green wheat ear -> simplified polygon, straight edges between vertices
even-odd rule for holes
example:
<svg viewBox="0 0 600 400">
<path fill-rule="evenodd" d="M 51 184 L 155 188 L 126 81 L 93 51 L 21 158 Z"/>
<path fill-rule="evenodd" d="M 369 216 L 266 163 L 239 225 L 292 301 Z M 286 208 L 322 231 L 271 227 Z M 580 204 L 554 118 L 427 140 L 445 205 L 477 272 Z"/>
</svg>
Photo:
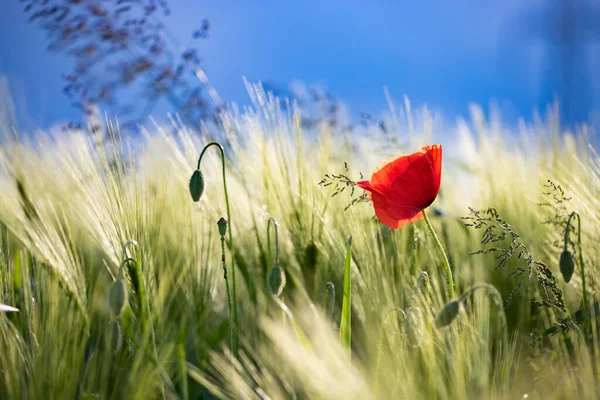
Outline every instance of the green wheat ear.
<svg viewBox="0 0 600 400">
<path fill-rule="evenodd" d="M 374 387 L 377 392 L 379 381 L 382 361 L 384 353 L 384 347 L 385 329 L 389 315 L 395 313 L 403 317 L 403 318 L 406 323 L 407 316 L 404 310 L 400 308 L 395 307 L 385 311 L 387 312 L 383 315 L 379 331 L 379 334 L 377 350 L 377 355 L 375 367 L 375 378 Z"/>
<path fill-rule="evenodd" d="M 105 343 L 107 347 L 110 351 L 112 355 L 116 355 L 122 347 L 123 341 L 122 329 L 118 320 L 119 319 L 112 319 L 107 325 L 105 329 L 104 335 Z"/>
<path fill-rule="evenodd" d="M 424 326 L 423 317 L 420 309 L 416 307 L 412 307 L 406 310 L 406 314 L 405 321 L 404 325 L 406 334 L 407 342 L 411 347 L 420 347 L 423 341 L 424 335 Z"/>
</svg>

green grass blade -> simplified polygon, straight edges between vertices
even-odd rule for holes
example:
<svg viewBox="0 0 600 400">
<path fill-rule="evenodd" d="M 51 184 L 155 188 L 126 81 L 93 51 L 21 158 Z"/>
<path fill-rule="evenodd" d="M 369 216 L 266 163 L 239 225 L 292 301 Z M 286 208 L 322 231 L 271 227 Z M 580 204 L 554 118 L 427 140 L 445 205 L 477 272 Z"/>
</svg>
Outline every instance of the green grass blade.
<svg viewBox="0 0 600 400">
<path fill-rule="evenodd" d="M 347 350 L 349 356 L 351 351 L 351 268 L 350 270 L 351 262 L 351 257 L 352 237 L 349 236 L 346 252 L 344 278 L 343 300 L 342 307 L 342 311 L 340 325 L 340 342 Z"/>
</svg>

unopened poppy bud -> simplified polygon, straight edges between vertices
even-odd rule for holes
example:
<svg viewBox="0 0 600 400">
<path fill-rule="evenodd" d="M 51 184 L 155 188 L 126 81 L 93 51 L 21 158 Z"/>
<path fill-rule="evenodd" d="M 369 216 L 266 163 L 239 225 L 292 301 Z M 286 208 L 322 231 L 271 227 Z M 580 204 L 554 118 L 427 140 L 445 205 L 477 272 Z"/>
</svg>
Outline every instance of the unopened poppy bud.
<svg viewBox="0 0 600 400">
<path fill-rule="evenodd" d="M 204 189 L 204 181 L 203 176 L 200 170 L 195 170 L 190 180 L 189 184 L 189 188 L 191 196 L 194 202 L 198 202 L 200 199 Z"/>
<path fill-rule="evenodd" d="M 274 265 L 271 269 L 267 278 L 267 283 L 270 291 L 272 295 L 278 297 L 281 295 L 286 284 L 286 276 L 284 271 L 280 266 Z"/>
<path fill-rule="evenodd" d="M 438 314 L 436 318 L 435 325 L 439 328 L 449 325 L 458 315 L 460 307 L 460 304 L 458 300 L 453 300 L 444 305 L 444 306 Z"/>
<path fill-rule="evenodd" d="M 117 317 L 121 315 L 125 306 L 128 297 L 126 288 L 124 283 L 122 279 L 118 278 L 113 284 L 110 289 L 109 298 L 109 305 L 111 313 L 113 317 Z"/>
<path fill-rule="evenodd" d="M 228 222 L 225 218 L 221 217 L 218 221 L 217 223 L 219 231 L 221 237 L 224 238 L 227 232 L 227 228 Z"/>
<path fill-rule="evenodd" d="M 575 268 L 573 256 L 570 251 L 565 249 L 561 254 L 560 258 L 560 262 L 559 264 L 561 273 L 564 279 L 567 284 L 571 279 Z"/>
</svg>

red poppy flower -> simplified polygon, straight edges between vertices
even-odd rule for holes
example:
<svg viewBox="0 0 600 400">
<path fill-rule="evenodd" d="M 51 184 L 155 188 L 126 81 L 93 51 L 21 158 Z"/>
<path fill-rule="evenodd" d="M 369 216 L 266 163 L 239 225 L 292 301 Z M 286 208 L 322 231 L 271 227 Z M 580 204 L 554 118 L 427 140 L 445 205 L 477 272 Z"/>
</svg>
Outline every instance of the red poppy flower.
<svg viewBox="0 0 600 400">
<path fill-rule="evenodd" d="M 377 218 L 384 224 L 393 229 L 397 229 L 409 223 L 423 218 L 421 211 L 426 209 L 437 197 L 441 181 L 442 159 L 442 145 L 432 145 L 424 147 L 415 153 L 393 158 L 380 165 L 373 173 L 370 180 L 357 182 L 358 186 L 369 192 L 369 196 L 373 204 Z"/>
</svg>

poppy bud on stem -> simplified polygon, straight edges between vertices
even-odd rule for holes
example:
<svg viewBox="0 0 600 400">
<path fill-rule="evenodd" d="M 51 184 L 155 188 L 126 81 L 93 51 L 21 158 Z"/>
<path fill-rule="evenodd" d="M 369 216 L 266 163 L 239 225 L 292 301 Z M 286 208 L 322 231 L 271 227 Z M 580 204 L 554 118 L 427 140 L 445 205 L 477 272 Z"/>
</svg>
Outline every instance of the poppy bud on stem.
<svg viewBox="0 0 600 400">
<path fill-rule="evenodd" d="M 432 226 L 425 210 L 422 210 L 423 217 L 433 237 L 439 252 L 442 257 L 447 280 L 448 281 L 450 298 L 453 298 L 455 294 L 455 290 L 454 283 L 450 266 L 448 258 L 439 239 Z"/>
<path fill-rule="evenodd" d="M 146 290 L 143 279 L 142 270 L 140 263 L 141 259 L 141 253 L 139 247 L 138 242 L 134 240 L 128 240 L 122 247 L 122 260 L 117 279 L 118 281 L 123 275 L 123 268 L 127 264 L 134 290 L 138 298 L 138 309 L 142 327 L 142 332 L 146 334 L 147 324 L 150 328 L 150 336 L 154 359 L 155 363 L 161 368 L 157 350 L 156 339 L 150 305 L 149 301 L 147 297 Z M 135 257 L 127 257 L 127 251 L 130 246 L 136 248 Z M 163 382 L 161 381 L 161 398 L 166 399 L 166 394 Z M 118 328 L 113 326 L 114 330 Z"/>
<path fill-rule="evenodd" d="M 267 240 L 268 256 L 269 262 L 272 256 L 271 251 L 271 238 L 270 234 L 271 224 L 274 228 L 275 234 L 275 255 L 274 264 L 277 265 L 279 264 L 279 251 L 278 228 L 278 223 L 276 219 L 271 216 L 268 221 L 267 228 Z"/>
<path fill-rule="evenodd" d="M 230 348 L 233 354 L 234 348 L 234 328 L 232 318 L 232 306 L 230 290 L 229 282 L 227 276 L 227 269 L 225 251 L 225 236 L 227 232 L 227 226 L 228 222 L 225 218 L 221 217 L 217 223 L 221 239 L 222 261 L 223 271 L 226 288 L 228 308 L 228 313 L 230 325 Z"/>
<path fill-rule="evenodd" d="M 470 287 L 457 299 L 449 301 L 438 314 L 435 323 L 439 328 L 448 325 L 458 317 L 461 304 L 465 303 L 470 294 L 477 290 L 482 289 L 486 291 L 496 304 L 498 311 L 498 319 L 499 317 L 502 331 L 502 351 L 508 351 L 508 325 L 506 321 L 506 313 L 504 310 L 504 304 L 502 300 L 502 296 L 496 288 L 488 283 L 480 283 Z M 504 387 L 508 383 L 504 379 L 504 367 L 500 373 L 500 381 Z"/>
<path fill-rule="evenodd" d="M 278 224 L 275 218 L 270 217 L 267 224 L 268 258 L 270 262 L 271 256 L 271 250 L 270 229 L 272 224 L 275 232 L 275 258 L 267 277 L 267 284 L 270 295 L 278 297 L 281 295 L 286 283 L 286 277 L 285 272 L 279 265 L 279 249 L 278 228 Z"/>
<path fill-rule="evenodd" d="M 445 304 L 436 317 L 436 325 L 440 328 L 449 325 L 459 314 L 461 304 L 465 302 L 470 294 L 477 290 L 482 289 L 486 290 L 496 304 L 499 314 L 500 321 L 503 331 L 503 343 L 504 349 L 507 349 L 508 343 L 508 329 L 506 317 L 501 294 L 499 292 L 493 285 L 482 283 L 472 286 L 463 293 L 458 299 L 454 299 Z"/>
<path fill-rule="evenodd" d="M 470 294 L 479 289 L 485 289 L 497 306 L 498 314 L 502 331 L 502 346 L 501 351 L 508 352 L 508 329 L 506 315 L 501 295 L 497 289 L 492 285 L 484 283 L 480 283 L 473 286 L 466 290 L 458 299 L 454 299 L 444 305 L 444 306 L 438 314 L 436 318 L 436 326 L 439 328 L 449 325 L 459 315 L 460 307 L 467 299 Z M 503 367 L 500 374 L 500 381 L 504 387 L 508 384 L 504 377 L 505 371 Z"/>
<path fill-rule="evenodd" d="M 588 314 L 588 296 L 587 291 L 585 271 L 583 259 L 581 236 L 581 216 L 574 210 L 569 216 L 565 230 L 563 252 L 561 255 L 560 262 L 561 274 L 569 261 L 573 263 L 572 255 L 568 252 L 572 259 L 568 260 L 568 256 L 564 255 L 567 250 L 568 243 L 571 224 L 571 220 L 576 217 L 578 222 L 577 231 L 577 251 L 578 255 L 577 260 L 579 264 L 582 286 L 582 305 L 581 307 L 583 316 L 585 337 L 586 337 L 590 329 L 590 317 Z M 565 279 L 567 282 L 571 279 L 569 275 L 569 280 Z"/>
<path fill-rule="evenodd" d="M 286 284 L 286 276 L 284 271 L 279 265 L 273 265 L 268 275 L 267 282 L 269 289 L 269 291 L 272 296 L 280 297 Z"/>
<path fill-rule="evenodd" d="M 233 239 L 232 234 L 230 207 L 226 179 L 226 175 L 225 156 L 223 147 L 218 142 L 211 142 L 204 147 L 198 159 L 197 168 L 192 177 L 190 183 L 190 193 L 194 201 L 198 201 L 203 193 L 204 187 L 204 180 L 200 169 L 202 158 L 209 147 L 216 146 L 219 150 L 221 155 L 223 186 L 225 198 L 227 215 L 227 220 L 230 225 L 228 231 L 229 247 L 231 256 L 232 284 L 232 324 L 232 336 L 231 340 L 233 349 L 232 352 L 237 359 L 238 353 L 238 343 L 237 339 L 239 335 L 238 326 L 237 298 L 236 285 L 236 274 Z M 224 239 L 222 242 L 224 249 Z"/>
</svg>

